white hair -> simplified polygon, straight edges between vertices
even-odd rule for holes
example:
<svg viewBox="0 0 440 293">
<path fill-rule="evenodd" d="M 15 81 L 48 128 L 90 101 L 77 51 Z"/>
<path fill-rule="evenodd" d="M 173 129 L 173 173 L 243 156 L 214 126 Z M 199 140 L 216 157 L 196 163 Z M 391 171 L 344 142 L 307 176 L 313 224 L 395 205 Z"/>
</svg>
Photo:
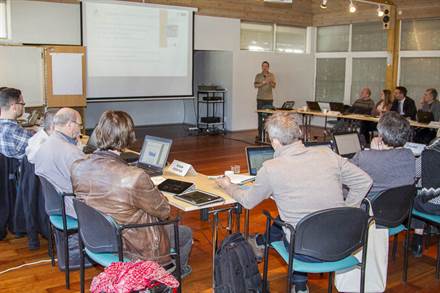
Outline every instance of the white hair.
<svg viewBox="0 0 440 293">
<path fill-rule="evenodd" d="M 270 139 L 276 139 L 283 145 L 287 145 L 292 143 L 298 140 L 302 137 L 302 133 L 300 128 L 293 115 L 289 113 L 280 112 L 274 114 L 267 119 L 265 124 L 265 128 L 269 135 Z"/>
</svg>

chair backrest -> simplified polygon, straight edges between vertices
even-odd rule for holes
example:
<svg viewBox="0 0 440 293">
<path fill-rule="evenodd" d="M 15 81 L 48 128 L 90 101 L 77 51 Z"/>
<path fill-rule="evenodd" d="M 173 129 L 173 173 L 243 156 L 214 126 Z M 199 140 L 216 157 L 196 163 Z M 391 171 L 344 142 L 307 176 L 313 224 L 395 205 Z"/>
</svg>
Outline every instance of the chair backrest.
<svg viewBox="0 0 440 293">
<path fill-rule="evenodd" d="M 359 208 L 342 207 L 340 208 L 334 208 L 315 212 L 303 218 L 296 226 L 295 241 L 295 254 L 301 254 L 313 257 L 325 261 L 336 261 L 349 256 L 359 248 L 363 246 L 365 233 L 367 232 L 369 216 L 365 211 Z"/>
<path fill-rule="evenodd" d="M 55 188 L 46 178 L 39 176 L 42 187 L 42 190 L 45 202 L 45 208 L 46 212 L 49 216 L 56 215 L 62 215 L 63 203 L 62 197 L 60 194 Z"/>
<path fill-rule="evenodd" d="M 75 210 L 79 224 L 79 232 L 85 247 L 89 250 L 95 253 L 118 253 L 118 231 L 117 225 L 111 217 L 107 216 L 78 199 L 73 200 Z"/>
<path fill-rule="evenodd" d="M 422 187 L 427 188 L 440 188 L 440 176 L 437 175 L 440 173 L 440 152 L 435 150 L 425 149 L 422 153 L 422 164 L 421 173 Z"/>
<path fill-rule="evenodd" d="M 416 194 L 416 189 L 414 185 L 408 185 L 389 189 L 381 193 L 371 201 L 372 208 L 376 224 L 390 228 L 395 227 L 403 223 L 408 217 L 412 208 L 412 204 Z"/>
</svg>

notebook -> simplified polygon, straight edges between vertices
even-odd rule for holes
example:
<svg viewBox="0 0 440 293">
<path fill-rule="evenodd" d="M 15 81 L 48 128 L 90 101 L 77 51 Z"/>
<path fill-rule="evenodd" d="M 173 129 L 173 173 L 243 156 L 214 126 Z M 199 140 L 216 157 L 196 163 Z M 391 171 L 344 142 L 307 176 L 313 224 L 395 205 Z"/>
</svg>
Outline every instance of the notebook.
<svg viewBox="0 0 440 293">
<path fill-rule="evenodd" d="M 218 202 L 222 202 L 225 200 L 221 197 L 217 196 L 213 194 L 208 193 L 196 190 L 191 192 L 175 195 L 173 196 L 177 199 L 196 206 L 202 206 L 212 204 Z"/>
<path fill-rule="evenodd" d="M 321 108 L 318 102 L 314 101 L 309 101 L 305 102 L 307 103 L 308 110 L 314 112 L 322 112 Z"/>
<path fill-rule="evenodd" d="M 166 164 L 171 147 L 172 141 L 171 139 L 163 138 L 146 135 L 144 141 L 138 162 L 137 167 L 141 168 L 151 177 L 155 176 L 159 176 L 163 174 L 163 170 Z"/>
<path fill-rule="evenodd" d="M 272 147 L 268 146 L 264 146 L 262 147 L 246 147 L 246 153 L 248 169 L 248 173 L 252 176 L 256 176 L 258 171 L 266 160 L 273 159 L 274 151 Z"/>
<path fill-rule="evenodd" d="M 352 158 L 357 152 L 361 151 L 361 144 L 359 136 L 357 132 L 349 132 L 351 133 L 346 133 L 334 134 L 333 137 L 334 145 L 337 153 L 343 157 Z"/>
</svg>

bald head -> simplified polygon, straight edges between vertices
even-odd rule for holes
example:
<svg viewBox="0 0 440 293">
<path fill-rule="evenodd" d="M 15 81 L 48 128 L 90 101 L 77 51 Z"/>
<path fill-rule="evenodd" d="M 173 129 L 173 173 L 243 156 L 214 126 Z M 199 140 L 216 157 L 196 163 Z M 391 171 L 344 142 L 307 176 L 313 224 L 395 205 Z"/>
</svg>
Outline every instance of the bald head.
<svg viewBox="0 0 440 293">
<path fill-rule="evenodd" d="M 79 136 L 82 126 L 82 120 L 80 114 L 76 110 L 69 108 L 61 108 L 55 115 L 53 121 L 55 128 L 55 130 L 60 132 L 70 137 L 75 138 Z"/>
</svg>

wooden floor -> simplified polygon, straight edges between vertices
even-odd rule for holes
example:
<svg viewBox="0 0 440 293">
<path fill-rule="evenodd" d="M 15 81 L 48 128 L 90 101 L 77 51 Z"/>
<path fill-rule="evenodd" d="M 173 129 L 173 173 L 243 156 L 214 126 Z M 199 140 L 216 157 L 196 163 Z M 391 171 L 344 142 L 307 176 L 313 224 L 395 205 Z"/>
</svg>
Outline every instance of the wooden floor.
<svg viewBox="0 0 440 293">
<path fill-rule="evenodd" d="M 241 168 L 246 169 L 244 147 L 254 142 L 255 132 L 243 132 L 231 134 L 224 136 L 189 136 L 185 126 L 173 126 L 171 127 L 154 127 L 138 129 L 138 137 L 142 137 L 146 133 L 174 138 L 170 159 L 177 159 L 191 163 L 199 172 L 211 175 L 220 174 L 225 170 L 229 169 L 231 165 L 240 164 Z M 57 267 L 51 267 L 50 263 L 41 263 L 0 274 L 0 293 L 25 292 L 79 292 L 79 271 L 71 272 L 71 290 L 66 290 L 64 286 L 64 273 L 58 271 Z M 199 221 L 199 212 L 180 214 L 183 224 L 190 226 L 193 230 L 194 242 L 190 262 L 194 272 L 183 281 L 183 292 L 211 292 L 211 223 Z M 395 262 L 389 261 L 388 284 L 387 292 L 440 292 L 440 282 L 434 278 L 436 249 L 434 243 L 422 258 L 410 257 L 409 268 L 409 279 L 406 285 L 401 282 L 402 254 L 402 243 L 399 244 L 398 258 Z M 24 264 L 49 259 L 47 255 L 47 241 L 43 240 L 41 248 L 36 251 L 28 251 L 26 238 L 15 239 L 11 234 L 5 241 L 0 241 L 0 272 Z M 286 268 L 280 258 L 273 253 L 270 258 L 269 269 L 269 276 L 271 292 L 285 292 Z M 250 231 L 254 233 L 264 231 L 263 209 L 268 209 L 276 214 L 276 208 L 273 202 L 267 200 L 251 211 L 251 221 Z M 309 284 L 311 292 L 327 292 L 327 276 L 311 275 Z M 93 268 L 86 270 L 87 288 L 92 278 L 100 272 L 102 268 Z M 225 226 L 225 218 L 221 222 L 221 239 L 226 235 Z M 139 148 L 141 140 L 134 147 Z"/>
</svg>

